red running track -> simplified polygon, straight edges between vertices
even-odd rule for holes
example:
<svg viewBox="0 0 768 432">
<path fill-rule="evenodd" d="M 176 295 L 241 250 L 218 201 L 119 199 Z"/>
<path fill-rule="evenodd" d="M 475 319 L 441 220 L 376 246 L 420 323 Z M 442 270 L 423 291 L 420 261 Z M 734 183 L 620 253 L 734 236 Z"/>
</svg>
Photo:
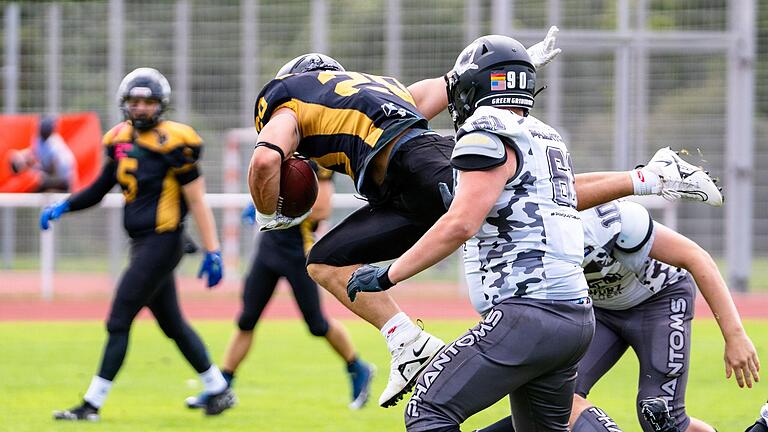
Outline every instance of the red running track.
<svg viewBox="0 0 768 432">
<path fill-rule="evenodd" d="M 89 274 L 57 274 L 54 282 L 55 290 L 54 299 L 47 301 L 42 299 L 39 291 L 40 281 L 38 272 L 0 272 L 0 321 L 102 320 L 106 317 L 114 284 L 108 276 Z M 404 311 L 414 318 L 437 319 L 473 319 L 478 318 L 466 296 L 456 284 L 423 283 L 403 283 L 391 291 Z M 182 307 L 186 315 L 192 319 L 234 319 L 239 311 L 239 281 L 228 281 L 214 290 L 205 290 L 201 281 L 190 278 L 178 278 L 178 286 Z M 265 319 L 295 319 L 301 316 L 294 302 L 288 285 L 282 282 L 265 312 Z M 768 294 L 734 294 L 734 300 L 743 318 L 768 318 Z M 328 315 L 342 319 L 354 318 L 353 314 L 331 296 L 323 292 L 323 306 Z M 697 299 L 696 317 L 712 317 L 711 312 L 700 294 Z M 139 317 L 146 318 L 151 316 L 145 309 Z"/>
</svg>

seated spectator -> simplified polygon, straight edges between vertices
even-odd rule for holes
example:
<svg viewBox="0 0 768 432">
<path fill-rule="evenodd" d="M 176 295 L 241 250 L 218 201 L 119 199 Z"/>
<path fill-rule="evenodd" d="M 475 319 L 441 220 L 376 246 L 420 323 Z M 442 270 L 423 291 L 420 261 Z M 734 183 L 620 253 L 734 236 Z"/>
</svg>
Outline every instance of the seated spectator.
<svg viewBox="0 0 768 432">
<path fill-rule="evenodd" d="M 14 152 L 11 156 L 11 169 L 15 175 L 27 170 L 34 170 L 39 172 L 41 180 L 35 192 L 68 192 L 75 182 L 77 174 L 76 161 L 72 152 L 59 134 L 55 132 L 56 118 L 51 116 L 46 116 L 41 119 L 38 136 L 29 148 Z"/>
</svg>

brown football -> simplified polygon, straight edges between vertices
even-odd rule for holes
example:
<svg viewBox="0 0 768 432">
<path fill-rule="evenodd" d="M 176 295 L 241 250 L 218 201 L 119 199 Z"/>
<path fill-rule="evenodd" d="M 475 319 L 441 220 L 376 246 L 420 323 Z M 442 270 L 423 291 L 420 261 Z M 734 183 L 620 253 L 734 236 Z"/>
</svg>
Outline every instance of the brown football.
<svg viewBox="0 0 768 432">
<path fill-rule="evenodd" d="M 289 217 L 297 217 L 302 215 L 311 209 L 317 197 L 318 191 L 318 181 L 315 173 L 309 162 L 301 159 L 291 158 L 282 163 L 281 168 L 280 189 L 279 194 L 282 199 L 282 204 L 280 209 L 280 213 Z"/>
</svg>

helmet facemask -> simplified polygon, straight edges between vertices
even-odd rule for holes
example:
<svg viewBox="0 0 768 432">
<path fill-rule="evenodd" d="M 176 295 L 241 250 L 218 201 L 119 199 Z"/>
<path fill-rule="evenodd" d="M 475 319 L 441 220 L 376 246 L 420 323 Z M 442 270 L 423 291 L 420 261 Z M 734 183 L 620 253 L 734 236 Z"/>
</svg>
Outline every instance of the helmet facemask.
<svg viewBox="0 0 768 432">
<path fill-rule="evenodd" d="M 147 130 L 152 128 L 158 124 L 170 101 L 170 95 L 171 91 L 170 86 L 167 80 L 161 73 L 154 69 L 150 68 L 138 68 L 127 75 L 122 81 L 118 90 L 118 102 L 125 119 L 130 121 L 134 128 L 138 130 Z M 158 108 L 153 114 L 148 117 L 137 117 L 133 116 L 129 108 L 128 100 L 132 98 L 141 98 L 153 100 L 160 102 Z"/>
</svg>

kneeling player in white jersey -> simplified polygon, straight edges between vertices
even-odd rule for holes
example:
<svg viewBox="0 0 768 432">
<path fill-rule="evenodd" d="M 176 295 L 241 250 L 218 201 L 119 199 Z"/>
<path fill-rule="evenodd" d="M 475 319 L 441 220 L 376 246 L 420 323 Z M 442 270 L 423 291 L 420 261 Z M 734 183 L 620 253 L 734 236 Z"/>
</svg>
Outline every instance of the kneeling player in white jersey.
<svg viewBox="0 0 768 432">
<path fill-rule="evenodd" d="M 515 426 L 520 430 L 566 431 L 576 379 L 576 364 L 585 352 L 594 332 L 594 317 L 588 295 L 588 287 L 581 268 L 583 245 L 582 227 L 576 205 L 574 178 L 568 151 L 557 131 L 527 114 L 533 103 L 535 72 L 525 48 L 516 40 L 503 36 L 485 36 L 472 43 L 461 54 L 448 81 L 449 105 L 458 133 L 451 161 L 455 171 L 455 196 L 446 214 L 405 254 L 388 267 L 363 266 L 354 273 L 347 288 L 351 300 L 360 292 L 382 291 L 444 259 L 465 242 L 465 265 L 472 303 L 485 320 L 445 347 L 422 373 L 406 409 L 407 431 L 457 431 L 464 420 L 509 394 Z"/>
<path fill-rule="evenodd" d="M 726 378 L 734 374 L 739 387 L 752 387 L 753 380 L 758 381 L 759 360 L 753 344 L 744 329 L 727 287 L 710 255 L 691 240 L 652 220 L 647 210 L 639 204 L 628 201 L 615 201 L 581 212 L 584 229 L 584 271 L 595 308 L 596 324 L 595 336 L 586 354 L 579 364 L 576 390 L 571 418 L 573 432 L 598 431 L 605 432 L 620 431 L 619 426 L 602 410 L 585 399 L 591 388 L 622 356 L 630 346 L 639 359 L 639 386 L 637 396 L 637 414 L 643 430 L 657 432 L 714 431 L 713 427 L 686 414 L 685 397 L 690 357 L 691 329 L 697 285 L 716 318 L 725 342 L 725 359 Z M 513 427 L 508 418 L 481 432 L 510 432 L 525 430 Z M 764 432 L 766 427 L 759 422 L 746 430 Z"/>
</svg>

